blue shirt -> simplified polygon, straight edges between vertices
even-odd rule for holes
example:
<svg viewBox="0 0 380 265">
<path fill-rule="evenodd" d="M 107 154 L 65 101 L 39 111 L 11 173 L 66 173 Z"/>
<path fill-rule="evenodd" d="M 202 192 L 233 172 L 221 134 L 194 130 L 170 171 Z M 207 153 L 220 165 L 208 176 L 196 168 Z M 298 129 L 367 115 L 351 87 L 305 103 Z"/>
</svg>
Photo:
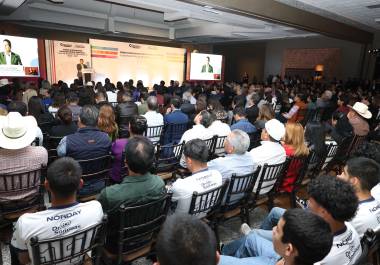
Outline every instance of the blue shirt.
<svg viewBox="0 0 380 265">
<path fill-rule="evenodd" d="M 257 131 L 256 127 L 252 124 L 246 119 L 242 119 L 231 125 L 231 131 L 237 129 L 239 129 L 247 133 L 253 133 Z"/>
</svg>

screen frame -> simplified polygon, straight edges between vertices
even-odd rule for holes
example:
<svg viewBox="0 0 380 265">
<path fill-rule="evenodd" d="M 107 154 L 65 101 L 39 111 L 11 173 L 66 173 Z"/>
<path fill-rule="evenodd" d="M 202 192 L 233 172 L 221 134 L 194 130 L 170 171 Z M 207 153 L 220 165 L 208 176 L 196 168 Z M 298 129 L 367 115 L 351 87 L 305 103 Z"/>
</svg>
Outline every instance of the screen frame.
<svg viewBox="0 0 380 265">
<path fill-rule="evenodd" d="M 204 53 L 192 52 L 187 52 L 186 61 L 186 81 L 199 82 L 223 82 L 224 84 L 224 79 L 225 61 L 225 56 L 221 54 Z M 203 79 L 190 79 L 191 60 L 191 55 L 192 53 L 196 53 L 207 56 L 208 55 L 217 55 L 222 56 L 221 71 L 221 78 L 220 80 L 210 79 L 209 80 Z"/>
</svg>

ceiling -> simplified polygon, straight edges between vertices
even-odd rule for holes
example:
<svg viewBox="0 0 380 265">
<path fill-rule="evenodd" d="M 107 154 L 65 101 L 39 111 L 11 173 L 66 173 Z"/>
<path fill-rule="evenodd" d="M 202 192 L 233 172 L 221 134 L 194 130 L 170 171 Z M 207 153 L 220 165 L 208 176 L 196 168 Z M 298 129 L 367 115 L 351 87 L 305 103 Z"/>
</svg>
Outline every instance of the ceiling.
<svg viewBox="0 0 380 265">
<path fill-rule="evenodd" d="M 94 0 L 26 0 L 20 7 L 16 8 L 14 12 L 8 15 L 0 15 L 0 20 L 7 21 L 23 25 L 45 28 L 56 29 L 106 35 L 164 41 L 171 41 L 191 43 L 217 43 L 221 42 L 278 39 L 315 36 L 319 34 L 312 33 L 246 16 L 226 12 L 203 6 L 172 0 L 110 0 L 106 1 Z M 14 0 L 4 0 L 15 4 Z M 63 2 L 61 5 L 52 2 Z"/>
<path fill-rule="evenodd" d="M 360 28 L 366 30 L 373 32 L 380 32 L 380 0 L 275 0 L 278 2 L 300 9 L 313 13 Z"/>
</svg>

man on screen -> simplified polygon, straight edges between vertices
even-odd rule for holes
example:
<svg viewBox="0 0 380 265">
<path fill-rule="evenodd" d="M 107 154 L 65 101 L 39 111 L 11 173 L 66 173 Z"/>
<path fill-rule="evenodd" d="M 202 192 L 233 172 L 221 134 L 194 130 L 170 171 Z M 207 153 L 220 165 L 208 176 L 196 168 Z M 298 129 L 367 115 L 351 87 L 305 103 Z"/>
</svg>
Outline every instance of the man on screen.
<svg viewBox="0 0 380 265">
<path fill-rule="evenodd" d="M 213 73 L 213 67 L 209 64 L 210 60 L 210 58 L 208 55 L 206 58 L 206 64 L 203 65 L 202 68 L 201 72 L 204 73 Z"/>
<path fill-rule="evenodd" d="M 10 40 L 6 39 L 3 40 L 4 48 L 4 52 L 1 52 L 0 55 L 0 65 L 22 65 L 22 63 L 19 55 L 13 52 L 11 52 L 11 44 Z"/>
</svg>

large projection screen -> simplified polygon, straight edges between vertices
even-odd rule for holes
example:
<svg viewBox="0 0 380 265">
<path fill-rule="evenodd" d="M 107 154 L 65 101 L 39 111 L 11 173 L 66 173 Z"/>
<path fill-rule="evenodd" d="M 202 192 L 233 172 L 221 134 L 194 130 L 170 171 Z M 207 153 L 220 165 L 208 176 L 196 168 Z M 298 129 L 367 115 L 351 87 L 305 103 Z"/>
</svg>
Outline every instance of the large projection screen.
<svg viewBox="0 0 380 265">
<path fill-rule="evenodd" d="M 191 53 L 190 62 L 190 80 L 222 80 L 222 66 L 223 56 L 221 55 L 210 54 L 196 53 Z"/>
<path fill-rule="evenodd" d="M 145 86 L 151 87 L 155 84 L 163 80 L 167 83 L 171 80 L 175 80 L 182 82 L 184 78 L 185 62 L 185 56 L 186 50 L 181 48 L 177 48 L 139 44 L 133 43 L 109 41 L 104 40 L 90 39 L 92 62 L 94 73 L 93 80 L 103 82 L 106 77 L 110 78 L 112 82 L 116 83 L 118 81 L 124 82 L 130 79 L 138 80 L 142 80 Z"/>
<path fill-rule="evenodd" d="M 0 76 L 6 76 L 29 77 L 36 77 L 40 75 L 39 65 L 38 50 L 38 40 L 34 38 L 30 38 L 20 37 L 5 35 L 0 35 Z"/>
</svg>

